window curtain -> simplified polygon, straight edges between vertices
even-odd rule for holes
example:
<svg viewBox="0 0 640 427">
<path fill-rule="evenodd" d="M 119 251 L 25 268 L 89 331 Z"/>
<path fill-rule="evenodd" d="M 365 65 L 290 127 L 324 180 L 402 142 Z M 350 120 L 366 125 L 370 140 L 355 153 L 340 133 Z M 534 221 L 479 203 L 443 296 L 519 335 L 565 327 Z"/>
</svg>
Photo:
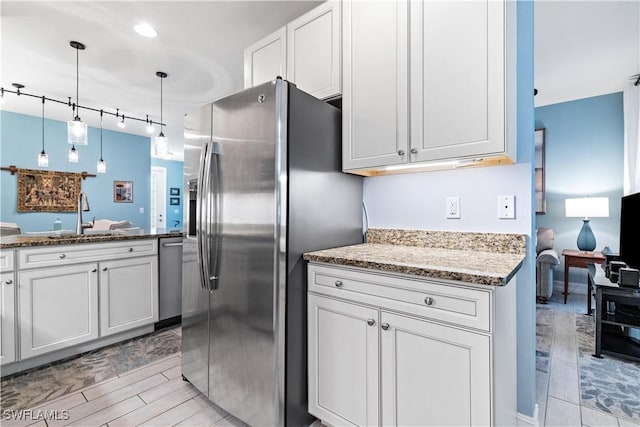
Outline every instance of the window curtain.
<svg viewBox="0 0 640 427">
<path fill-rule="evenodd" d="M 640 87 L 630 83 L 624 91 L 623 97 L 624 119 L 624 195 L 640 192 Z"/>
</svg>

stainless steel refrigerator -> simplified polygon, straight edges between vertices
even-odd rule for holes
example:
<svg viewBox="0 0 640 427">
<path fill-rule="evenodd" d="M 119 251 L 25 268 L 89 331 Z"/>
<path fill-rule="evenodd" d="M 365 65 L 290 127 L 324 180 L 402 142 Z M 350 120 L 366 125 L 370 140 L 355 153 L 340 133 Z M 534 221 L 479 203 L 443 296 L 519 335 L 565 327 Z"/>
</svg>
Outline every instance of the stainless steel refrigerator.
<svg viewBox="0 0 640 427">
<path fill-rule="evenodd" d="M 214 403 L 249 425 L 278 425 L 301 426 L 313 421 L 307 412 L 306 268 L 301 256 L 304 252 L 362 242 L 362 178 L 341 173 L 341 114 L 338 109 L 299 90 L 291 83 L 278 79 L 219 100 L 185 117 L 185 236 L 183 244 L 182 374 Z"/>
</svg>

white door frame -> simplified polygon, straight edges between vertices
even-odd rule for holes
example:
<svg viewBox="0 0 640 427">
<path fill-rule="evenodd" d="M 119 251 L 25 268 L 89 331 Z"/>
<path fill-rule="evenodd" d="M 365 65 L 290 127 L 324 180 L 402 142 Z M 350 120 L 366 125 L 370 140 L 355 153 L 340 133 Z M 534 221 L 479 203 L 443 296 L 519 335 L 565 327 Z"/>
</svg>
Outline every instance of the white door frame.
<svg viewBox="0 0 640 427">
<path fill-rule="evenodd" d="M 155 202 L 155 209 L 150 209 L 152 217 L 150 219 L 151 229 L 151 233 L 155 233 L 158 228 L 165 229 L 167 228 L 166 217 L 166 167 L 152 166 L 151 169 L 151 179 L 156 181 L 155 189 L 155 193 L 152 185 L 151 203 Z M 154 213 L 155 213 L 156 218 L 152 218 Z"/>
</svg>

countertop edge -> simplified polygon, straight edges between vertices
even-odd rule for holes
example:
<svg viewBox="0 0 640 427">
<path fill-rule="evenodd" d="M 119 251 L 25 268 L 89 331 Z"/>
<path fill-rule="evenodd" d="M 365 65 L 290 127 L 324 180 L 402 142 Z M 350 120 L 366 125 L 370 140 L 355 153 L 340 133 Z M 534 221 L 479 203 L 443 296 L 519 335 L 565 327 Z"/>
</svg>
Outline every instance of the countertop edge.
<svg viewBox="0 0 640 427">
<path fill-rule="evenodd" d="M 117 234 L 109 236 L 101 236 L 77 238 L 78 237 L 62 238 L 50 238 L 39 236 L 20 236 L 25 240 L 13 242 L 5 242 L 6 239 L 14 239 L 18 236 L 10 236 L 4 237 L 0 243 L 0 249 L 25 248 L 33 247 L 52 246 L 75 244 L 106 243 L 133 240 L 137 240 L 154 239 L 172 237 L 183 237 L 184 233 L 168 233 L 145 234 L 133 235 L 121 235 Z"/>
</svg>

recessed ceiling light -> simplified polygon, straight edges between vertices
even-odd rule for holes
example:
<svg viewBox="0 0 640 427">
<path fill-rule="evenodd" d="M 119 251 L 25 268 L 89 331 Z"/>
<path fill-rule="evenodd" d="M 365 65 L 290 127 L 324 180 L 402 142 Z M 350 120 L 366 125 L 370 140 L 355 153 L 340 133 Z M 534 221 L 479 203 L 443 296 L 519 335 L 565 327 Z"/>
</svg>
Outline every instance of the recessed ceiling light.
<svg viewBox="0 0 640 427">
<path fill-rule="evenodd" d="M 150 37 L 148 38 L 156 37 L 157 35 L 157 31 L 150 25 L 146 23 L 141 23 L 135 26 L 134 25 L 134 30 L 139 34 L 145 37 Z"/>
</svg>

